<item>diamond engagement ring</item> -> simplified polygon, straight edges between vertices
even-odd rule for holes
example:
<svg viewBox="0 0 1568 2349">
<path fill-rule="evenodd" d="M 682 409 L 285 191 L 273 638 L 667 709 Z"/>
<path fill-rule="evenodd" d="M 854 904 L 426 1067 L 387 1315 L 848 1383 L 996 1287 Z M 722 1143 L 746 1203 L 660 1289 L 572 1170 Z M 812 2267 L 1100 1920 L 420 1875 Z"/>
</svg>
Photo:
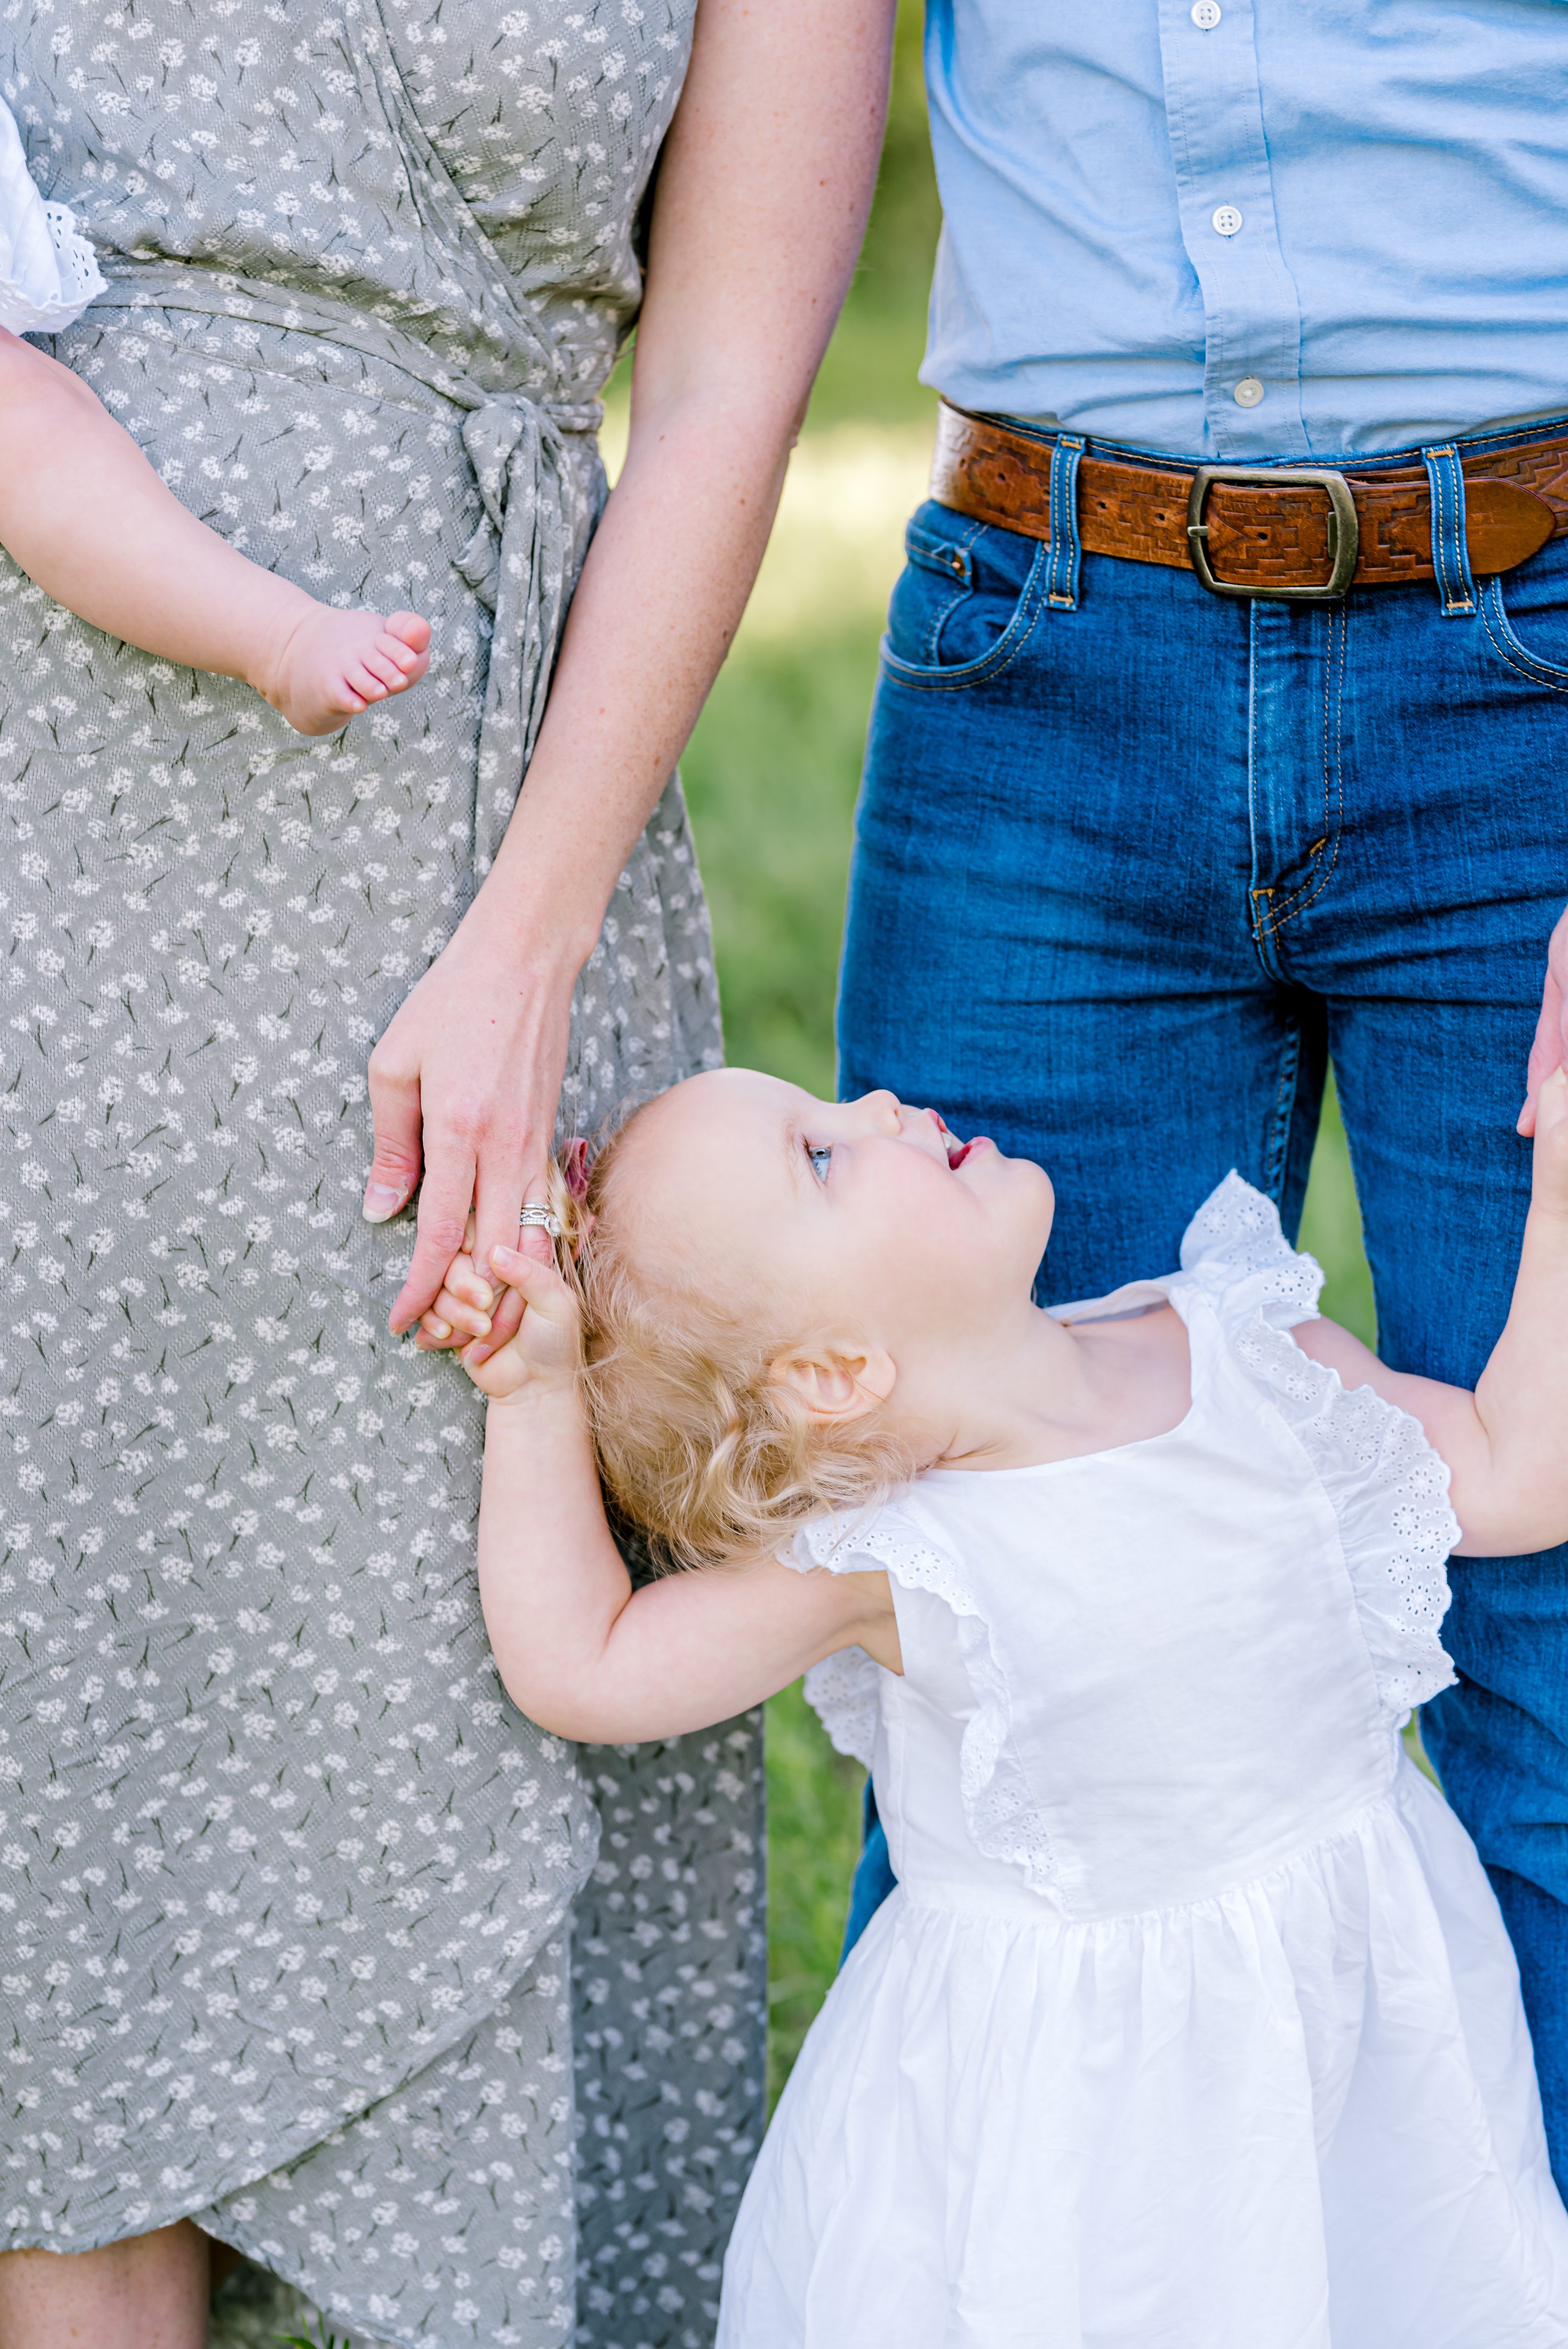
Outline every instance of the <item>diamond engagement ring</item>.
<svg viewBox="0 0 1568 2349">
<path fill-rule="evenodd" d="M 559 1218 L 546 1203 L 528 1202 L 522 1206 L 520 1216 L 519 1233 L 531 1226 L 542 1229 L 553 1239 L 558 1240 L 563 1237 L 563 1227 Z"/>
</svg>

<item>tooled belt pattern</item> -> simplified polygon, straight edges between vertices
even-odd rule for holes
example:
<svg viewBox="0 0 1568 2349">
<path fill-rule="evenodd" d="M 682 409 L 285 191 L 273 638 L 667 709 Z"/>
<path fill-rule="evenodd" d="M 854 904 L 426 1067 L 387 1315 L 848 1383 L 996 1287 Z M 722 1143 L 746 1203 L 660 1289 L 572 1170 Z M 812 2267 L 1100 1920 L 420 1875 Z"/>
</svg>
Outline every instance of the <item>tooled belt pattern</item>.
<svg viewBox="0 0 1568 2349">
<path fill-rule="evenodd" d="M 1222 580 L 1255 590 L 1320 584 L 1330 571 L 1329 506 L 1323 489 L 1310 486 L 1253 487 L 1214 482 L 1205 510 L 1210 563 Z M 1568 534 L 1568 438 L 1481 451 L 1464 457 L 1468 543 L 1472 572 L 1486 574 L 1513 569 L 1553 536 Z M 942 403 L 931 496 L 960 512 L 1048 543 L 1051 445 Z M 1084 551 L 1183 569 L 1191 567 L 1186 512 L 1192 475 L 1143 463 L 1084 456 L 1078 470 L 1078 533 Z M 1345 471 L 1361 529 L 1354 585 L 1392 585 L 1433 579 L 1429 479 L 1423 466 L 1363 474 Z"/>
</svg>

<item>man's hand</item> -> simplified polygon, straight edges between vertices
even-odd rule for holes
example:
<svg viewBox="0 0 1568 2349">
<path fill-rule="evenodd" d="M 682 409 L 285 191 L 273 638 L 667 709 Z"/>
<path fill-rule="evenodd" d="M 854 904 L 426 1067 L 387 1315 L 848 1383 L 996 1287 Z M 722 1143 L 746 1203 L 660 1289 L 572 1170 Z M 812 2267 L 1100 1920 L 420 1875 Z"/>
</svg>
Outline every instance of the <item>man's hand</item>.
<svg viewBox="0 0 1568 2349">
<path fill-rule="evenodd" d="M 1541 1082 L 1533 1100 L 1532 1210 L 1568 1222 L 1568 1066 L 1561 1065 Z"/>
<path fill-rule="evenodd" d="M 1568 915 L 1566 911 L 1555 926 L 1549 946 L 1542 1006 L 1528 1061 L 1526 1098 L 1517 1122 L 1517 1132 L 1528 1138 L 1535 1133 L 1537 1097 L 1542 1082 L 1568 1060 Z"/>
</svg>

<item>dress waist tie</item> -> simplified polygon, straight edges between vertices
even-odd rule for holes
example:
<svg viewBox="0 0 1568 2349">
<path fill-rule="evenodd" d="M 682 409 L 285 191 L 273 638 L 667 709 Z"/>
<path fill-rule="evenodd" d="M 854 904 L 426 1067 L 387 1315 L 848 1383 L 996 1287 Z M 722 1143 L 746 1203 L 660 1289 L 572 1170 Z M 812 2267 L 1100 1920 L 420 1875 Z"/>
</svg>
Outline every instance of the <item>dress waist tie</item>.
<svg viewBox="0 0 1568 2349">
<path fill-rule="evenodd" d="M 488 873 L 509 821 L 536 741 L 570 594 L 604 497 L 603 467 L 573 461 L 567 442 L 596 434 L 603 414 L 598 398 L 567 402 L 486 388 L 443 360 L 436 349 L 385 318 L 320 294 L 285 289 L 193 265 L 115 261 L 108 268 L 108 285 L 88 312 L 182 311 L 263 326 L 351 348 L 406 373 L 440 398 L 466 411 L 460 432 L 484 507 L 481 521 L 454 562 L 460 575 L 494 616 L 479 742 L 474 849 L 475 881 Z"/>
</svg>

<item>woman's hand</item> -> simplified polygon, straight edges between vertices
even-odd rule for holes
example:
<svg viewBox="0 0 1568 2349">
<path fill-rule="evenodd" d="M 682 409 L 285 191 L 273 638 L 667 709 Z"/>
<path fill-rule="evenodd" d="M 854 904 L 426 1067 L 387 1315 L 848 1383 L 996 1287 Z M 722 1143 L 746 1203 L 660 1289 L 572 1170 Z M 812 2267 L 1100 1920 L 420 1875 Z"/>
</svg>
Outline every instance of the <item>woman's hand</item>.
<svg viewBox="0 0 1568 2349">
<path fill-rule="evenodd" d="M 368 1069 L 376 1146 L 363 1208 L 368 1220 L 383 1222 L 404 1208 L 423 1174 L 415 1255 L 389 1319 L 394 1332 L 407 1330 L 433 1309 L 453 1259 L 466 1249 L 482 1276 L 498 1247 L 516 1250 L 521 1205 L 547 1196 L 546 1170 L 567 1047 L 572 991 L 582 957 L 564 943 L 520 953 L 512 924 L 503 929 L 480 895 L 439 957 L 412 991 L 375 1048 Z M 508 1288 L 496 1311 L 488 1347 L 501 1346 L 518 1327 L 522 1299 Z M 546 1237 L 531 1229 L 524 1237 L 531 1253 L 550 1253 Z M 443 1340 L 428 1330 L 430 1344 L 463 1344 L 467 1334 Z"/>
</svg>

